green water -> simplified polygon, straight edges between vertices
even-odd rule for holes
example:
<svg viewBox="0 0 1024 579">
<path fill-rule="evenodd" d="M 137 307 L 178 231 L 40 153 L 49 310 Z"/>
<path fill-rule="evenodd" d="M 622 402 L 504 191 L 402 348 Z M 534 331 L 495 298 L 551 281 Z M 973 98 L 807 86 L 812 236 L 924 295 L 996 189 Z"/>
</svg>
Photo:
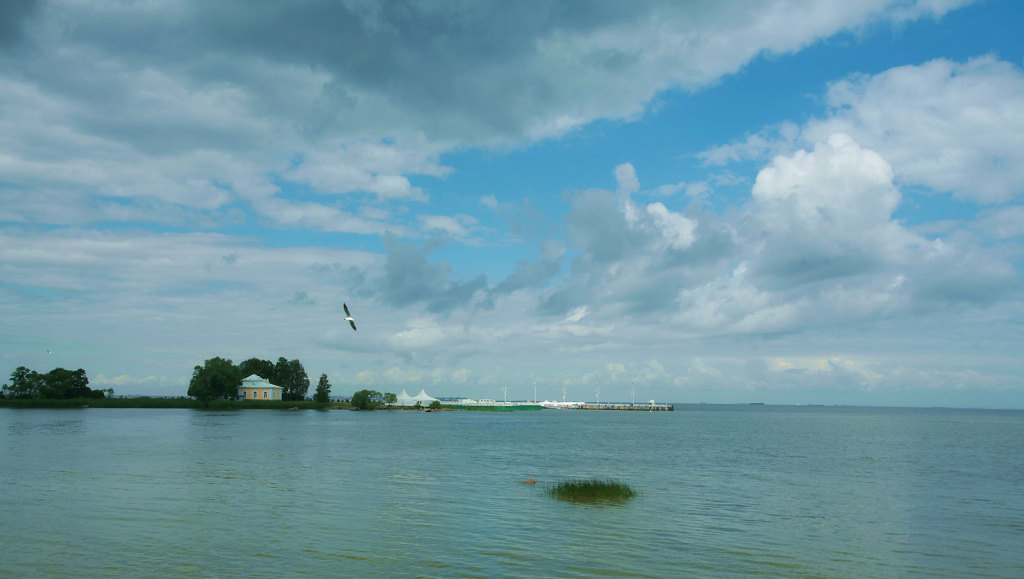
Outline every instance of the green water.
<svg viewBox="0 0 1024 579">
<path fill-rule="evenodd" d="M 1024 412 L 1000 411 L 715 406 L 676 406 L 676 411 L 655 413 L 554 410 L 521 413 L 288 411 L 215 412 L 149 409 L 0 410 L 0 576 L 265 576 L 584 577 L 588 576 L 687 577 L 746 575 L 844 577 L 969 576 L 1024 577 Z M 544 484 L 575 477 L 618 478 L 642 493 L 620 505 L 580 505 L 558 502 L 544 493 Z"/>
</svg>

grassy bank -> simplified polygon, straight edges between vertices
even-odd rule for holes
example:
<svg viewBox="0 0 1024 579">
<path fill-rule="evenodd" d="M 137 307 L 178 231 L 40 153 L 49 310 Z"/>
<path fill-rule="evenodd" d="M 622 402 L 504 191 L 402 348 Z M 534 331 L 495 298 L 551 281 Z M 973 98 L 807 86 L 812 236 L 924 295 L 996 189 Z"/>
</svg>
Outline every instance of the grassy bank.
<svg viewBox="0 0 1024 579">
<path fill-rule="evenodd" d="M 138 397 L 136 398 L 87 398 L 65 399 L 0 399 L 0 407 L 19 408 L 175 408 L 210 410 L 265 409 L 288 410 L 294 408 L 301 410 L 352 409 L 351 405 L 346 402 L 317 403 L 310 401 L 215 400 L 203 401 L 187 398 L 160 398 Z M 460 411 L 493 412 L 531 411 L 541 410 L 541 406 L 507 406 L 444 405 L 432 411 Z M 382 408 L 377 410 L 422 411 L 427 408 L 405 407 L 394 406 Z"/>
<path fill-rule="evenodd" d="M 257 409 L 267 409 L 286 410 L 294 408 L 303 410 L 318 409 L 349 408 L 349 404 L 340 402 L 320 403 L 308 401 L 215 400 L 203 401 L 186 398 L 157 398 L 141 397 L 139 398 L 94 398 L 70 399 L 0 399 L 0 407 L 17 408 L 174 408 L 217 410 Z"/>
</svg>

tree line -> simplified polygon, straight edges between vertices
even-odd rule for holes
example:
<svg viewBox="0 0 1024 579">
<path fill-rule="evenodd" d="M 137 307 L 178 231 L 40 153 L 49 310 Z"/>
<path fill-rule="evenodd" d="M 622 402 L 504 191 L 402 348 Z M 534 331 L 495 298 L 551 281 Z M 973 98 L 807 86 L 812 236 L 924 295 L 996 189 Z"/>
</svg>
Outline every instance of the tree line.
<svg viewBox="0 0 1024 579">
<path fill-rule="evenodd" d="M 310 381 L 300 361 L 280 357 L 276 363 L 252 357 L 236 365 L 229 359 L 214 357 L 194 367 L 187 395 L 202 400 L 221 399 L 232 400 L 237 398 L 242 379 L 254 374 L 282 388 L 282 400 L 304 401 L 310 385 Z M 113 389 L 93 389 L 88 386 L 89 380 L 84 369 L 72 371 L 61 368 L 42 374 L 21 365 L 11 373 L 9 384 L 4 384 L 0 393 L 0 397 L 15 399 L 35 398 L 50 399 L 99 398 L 113 395 Z M 368 410 L 394 405 L 398 399 L 394 393 L 383 393 L 373 390 L 360 390 L 353 395 L 351 402 L 353 407 Z M 313 397 L 314 402 L 326 403 L 330 401 L 331 386 L 325 373 L 321 375 Z"/>
<path fill-rule="evenodd" d="M 202 366 L 195 365 L 187 394 L 192 397 L 204 400 L 215 399 L 236 399 L 241 380 L 251 375 L 256 375 L 282 388 L 282 400 L 304 400 L 310 385 L 310 380 L 301 362 L 280 357 L 276 363 L 253 357 L 236 365 L 229 359 L 215 357 L 205 361 Z M 328 402 L 330 394 L 330 385 L 325 374 L 321 374 L 313 401 Z"/>
<path fill-rule="evenodd" d="M 305 399 L 310 383 L 309 379 L 300 361 L 280 357 L 276 363 L 256 358 L 251 358 L 236 365 L 229 359 L 215 357 L 205 361 L 202 366 L 195 366 L 187 395 L 201 400 L 222 399 L 236 399 L 243 378 L 254 374 L 268 380 L 271 384 L 282 387 L 282 399 L 297 401 Z M 351 400 L 352 407 L 367 410 L 379 409 L 396 404 L 397 396 L 393 393 L 382 393 L 375 390 L 360 390 L 354 394 Z M 326 403 L 330 401 L 330 391 L 331 387 L 326 374 L 321 374 L 313 399 L 315 402 Z"/>
<path fill-rule="evenodd" d="M 353 408 L 364 410 L 374 410 L 395 404 L 397 401 L 397 396 L 393 393 L 384 393 L 374 390 L 368 390 L 364 389 L 354 393 L 350 403 Z"/>
<path fill-rule="evenodd" d="M 89 382 L 85 370 L 80 369 L 73 371 L 58 367 L 43 375 L 24 366 L 20 366 L 11 373 L 9 384 L 4 384 L 0 393 L 5 398 L 34 398 L 57 399 L 90 398 L 103 398 L 108 394 L 113 395 L 113 389 L 93 389 L 88 386 Z"/>
</svg>

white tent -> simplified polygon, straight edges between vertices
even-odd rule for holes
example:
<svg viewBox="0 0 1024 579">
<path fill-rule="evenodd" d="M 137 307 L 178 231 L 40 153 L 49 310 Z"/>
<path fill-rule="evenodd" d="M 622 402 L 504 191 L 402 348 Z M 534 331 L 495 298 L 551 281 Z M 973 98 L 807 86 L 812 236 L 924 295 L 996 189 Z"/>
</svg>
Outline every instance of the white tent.
<svg viewBox="0 0 1024 579">
<path fill-rule="evenodd" d="M 421 389 L 421 392 L 414 397 L 413 398 L 414 401 L 418 401 L 425 405 L 438 400 L 426 393 L 424 389 Z"/>
<path fill-rule="evenodd" d="M 438 399 L 432 397 L 422 389 L 420 393 L 415 396 L 410 396 L 404 389 L 397 397 L 396 405 L 401 406 L 415 406 L 418 401 L 423 407 Z"/>
</svg>

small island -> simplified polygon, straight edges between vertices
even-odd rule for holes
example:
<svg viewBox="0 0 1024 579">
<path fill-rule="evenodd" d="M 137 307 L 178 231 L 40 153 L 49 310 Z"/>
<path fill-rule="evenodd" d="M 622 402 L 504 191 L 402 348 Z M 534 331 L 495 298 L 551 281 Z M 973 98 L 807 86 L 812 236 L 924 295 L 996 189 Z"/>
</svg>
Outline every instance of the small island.
<svg viewBox="0 0 1024 579">
<path fill-rule="evenodd" d="M 298 410 L 303 409 L 327 410 L 332 409 L 369 411 L 378 410 L 446 411 L 457 410 L 491 411 L 505 409 L 492 406 L 472 406 L 445 404 L 422 391 L 415 397 L 368 389 L 358 390 L 349 399 L 331 400 L 331 387 L 326 374 L 321 374 L 315 392 L 311 398 L 307 398 L 310 381 L 300 361 L 280 357 L 276 363 L 252 357 L 237 365 L 229 359 L 215 356 L 194 367 L 187 394 L 179 397 L 114 396 L 113 388 L 91 389 L 85 369 L 71 371 L 59 367 L 44 374 L 22 366 L 12 372 L 9 383 L 0 388 L 0 406 L 14 408 L 179 408 L 209 410 L 254 409 Z"/>
<path fill-rule="evenodd" d="M 92 400 L 106 398 L 108 394 L 112 395 L 114 389 L 92 389 L 88 386 L 89 382 L 85 370 L 80 369 L 73 371 L 58 367 L 44 374 L 39 373 L 24 366 L 20 366 L 12 372 L 9 384 L 4 384 L 0 392 L 0 398 L 7 399 L 77 400 L 82 399 Z"/>
</svg>

